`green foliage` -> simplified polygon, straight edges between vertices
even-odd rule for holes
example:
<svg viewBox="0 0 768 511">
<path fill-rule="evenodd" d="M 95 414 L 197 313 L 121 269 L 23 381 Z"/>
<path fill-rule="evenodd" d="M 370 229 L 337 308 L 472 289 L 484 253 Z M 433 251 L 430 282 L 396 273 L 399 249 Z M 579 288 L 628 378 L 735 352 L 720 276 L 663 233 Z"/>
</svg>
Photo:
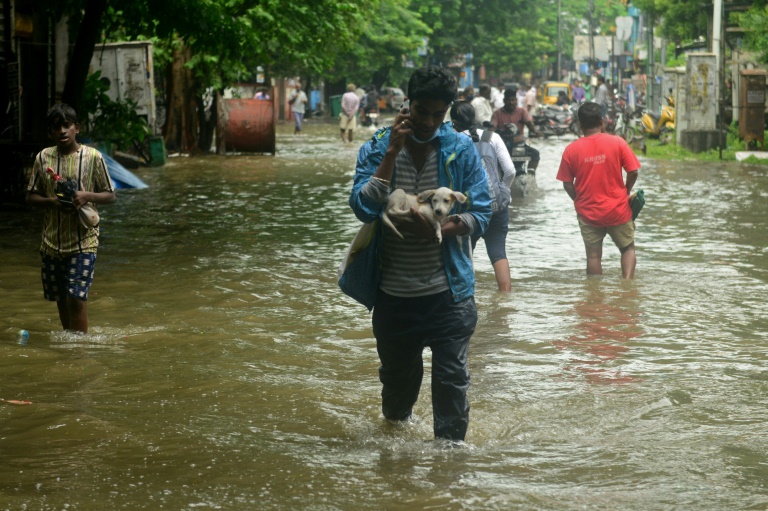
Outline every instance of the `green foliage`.
<svg viewBox="0 0 768 511">
<path fill-rule="evenodd" d="M 671 161 L 699 161 L 706 162 L 729 161 L 736 161 L 736 152 L 748 150 L 745 146 L 744 141 L 739 138 L 737 125 L 734 121 L 729 128 L 726 138 L 726 145 L 722 151 L 722 160 L 720 159 L 720 149 L 713 149 L 699 153 L 693 153 L 676 144 L 674 134 L 671 138 L 671 143 L 663 144 L 656 140 L 646 139 L 646 156 L 650 158 Z M 743 162 L 768 165 L 768 160 L 751 157 Z M 768 139 L 768 132 L 766 132 L 766 139 Z"/>
<path fill-rule="evenodd" d="M 687 54 L 683 53 L 679 57 L 675 58 L 674 55 L 676 45 L 673 42 L 667 45 L 667 56 L 666 67 L 684 67 L 687 62 Z"/>
<path fill-rule="evenodd" d="M 145 119 L 136 114 L 136 103 L 130 100 L 122 101 L 114 101 L 105 93 L 110 89 L 109 84 L 102 80 L 100 70 L 89 76 L 84 87 L 83 98 L 79 115 L 82 121 L 81 126 L 81 133 L 95 141 L 106 141 L 114 143 L 118 149 L 126 149 L 131 148 L 134 140 L 142 142 L 150 132 Z"/>
<path fill-rule="evenodd" d="M 289 2 L 278 0 L 164 0 L 160 2 L 149 0 L 136 0 L 129 2 L 111 0 L 105 25 L 113 28 L 106 31 L 111 41 L 149 39 L 156 45 L 155 62 L 157 67 L 169 64 L 173 48 L 182 43 L 192 51 L 192 59 L 185 64 L 192 70 L 199 91 L 212 87 L 217 89 L 251 79 L 255 68 L 262 65 L 273 76 L 297 74 L 322 74 L 332 67 L 338 54 L 347 52 L 356 44 L 369 19 L 373 19 L 380 0 L 298 0 Z"/>
<path fill-rule="evenodd" d="M 768 62 L 768 6 L 755 4 L 752 8 L 738 16 L 739 25 L 746 30 L 744 39 L 745 47 L 755 52 L 761 62 Z"/>
<path fill-rule="evenodd" d="M 375 84 L 379 88 L 384 85 L 401 86 L 407 79 L 413 70 L 405 65 L 410 62 L 417 66 L 423 65 L 424 57 L 420 57 L 417 50 L 423 43 L 423 38 L 429 36 L 431 32 L 429 28 L 410 7 L 411 0 L 381 0 L 377 11 L 364 20 L 359 41 L 351 47 L 348 53 L 339 54 L 332 68 L 322 76 L 331 81 L 343 79 L 361 85 Z"/>
<path fill-rule="evenodd" d="M 707 11 L 712 9 L 711 4 L 707 8 L 705 4 L 692 4 L 690 0 L 633 0 L 632 4 L 645 13 L 650 14 L 652 18 L 660 23 L 658 35 L 662 36 L 678 45 L 684 41 L 688 41 L 707 36 Z"/>
</svg>

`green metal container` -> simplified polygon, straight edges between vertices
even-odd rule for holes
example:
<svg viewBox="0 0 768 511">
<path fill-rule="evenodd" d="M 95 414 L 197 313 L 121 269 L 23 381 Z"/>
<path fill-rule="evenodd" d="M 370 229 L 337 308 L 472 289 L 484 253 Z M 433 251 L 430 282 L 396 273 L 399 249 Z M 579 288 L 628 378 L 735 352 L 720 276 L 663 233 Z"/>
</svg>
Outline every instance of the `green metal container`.
<svg viewBox="0 0 768 511">
<path fill-rule="evenodd" d="M 165 165 L 167 156 L 163 138 L 159 135 L 154 137 L 150 137 L 149 142 L 149 147 L 150 159 L 149 166 L 152 167 L 161 166 Z"/>
<path fill-rule="evenodd" d="M 342 95 L 337 95 L 335 96 L 331 96 L 329 97 L 331 117 L 338 118 L 341 112 L 341 101 Z"/>
</svg>

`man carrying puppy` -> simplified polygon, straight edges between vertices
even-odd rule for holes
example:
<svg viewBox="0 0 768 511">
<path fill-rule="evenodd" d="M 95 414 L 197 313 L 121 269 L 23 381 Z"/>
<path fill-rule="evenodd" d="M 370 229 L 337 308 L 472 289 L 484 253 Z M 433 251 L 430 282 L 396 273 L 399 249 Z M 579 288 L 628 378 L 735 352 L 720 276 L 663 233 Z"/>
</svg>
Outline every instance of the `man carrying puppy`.
<svg viewBox="0 0 768 511">
<path fill-rule="evenodd" d="M 381 365 L 379 371 L 382 387 L 382 410 L 385 418 L 392 421 L 408 421 L 417 400 L 423 374 L 422 351 L 429 346 L 432 352 L 432 402 L 435 437 L 463 442 L 468 428 L 469 406 L 466 393 L 469 385 L 468 346 L 477 322 L 470 236 L 484 232 L 491 217 L 490 197 L 486 175 L 471 139 L 458 133 L 443 120 L 457 94 L 456 79 L 444 69 L 432 66 L 414 71 L 408 83 L 409 106 L 399 111 L 392 126 L 378 131 L 359 151 L 350 204 L 358 219 L 368 224 L 379 218 L 392 190 L 400 188 L 409 194 L 444 186 L 463 193 L 468 198 L 451 221 L 442 226 L 443 244 L 434 243 L 434 232 L 422 215 L 412 208 L 412 221 L 397 224 L 406 239 L 400 239 L 390 229 L 376 230 L 376 236 L 383 236 L 379 257 L 381 272 L 372 320 Z"/>
</svg>

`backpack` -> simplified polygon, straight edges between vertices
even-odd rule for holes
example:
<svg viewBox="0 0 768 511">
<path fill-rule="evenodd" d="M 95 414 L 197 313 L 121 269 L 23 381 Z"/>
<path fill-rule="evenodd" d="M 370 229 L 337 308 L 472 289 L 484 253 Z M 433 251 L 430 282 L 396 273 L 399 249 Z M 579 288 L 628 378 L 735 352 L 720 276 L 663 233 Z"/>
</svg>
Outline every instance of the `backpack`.
<svg viewBox="0 0 768 511">
<path fill-rule="evenodd" d="M 490 142 L 493 132 L 485 129 L 479 141 L 475 142 L 475 146 L 481 158 L 482 164 L 487 174 L 491 199 L 491 206 L 494 213 L 509 206 L 510 200 L 510 190 L 504 185 L 498 168 L 498 164 L 495 150 L 493 146 Z"/>
</svg>

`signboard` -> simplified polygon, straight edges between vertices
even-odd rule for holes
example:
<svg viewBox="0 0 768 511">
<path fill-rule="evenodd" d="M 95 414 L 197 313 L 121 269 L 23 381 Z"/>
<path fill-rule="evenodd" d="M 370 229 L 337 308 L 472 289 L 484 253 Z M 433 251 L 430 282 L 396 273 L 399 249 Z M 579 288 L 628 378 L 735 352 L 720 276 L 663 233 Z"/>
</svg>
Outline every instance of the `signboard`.
<svg viewBox="0 0 768 511">
<path fill-rule="evenodd" d="M 616 25 L 616 31 L 615 36 L 617 40 L 621 41 L 625 41 L 629 40 L 632 34 L 633 22 L 634 24 L 633 18 L 629 16 L 622 16 L 615 19 Z"/>
<path fill-rule="evenodd" d="M 747 90 L 747 104 L 765 104 L 765 90 Z"/>
<path fill-rule="evenodd" d="M 623 45 L 614 45 L 613 37 L 605 36 L 592 36 L 594 48 L 594 58 L 598 61 L 602 61 L 606 62 L 611 60 L 612 52 L 613 48 L 623 48 Z M 573 60 L 578 61 L 588 61 L 590 58 L 590 36 L 574 36 Z"/>
</svg>

